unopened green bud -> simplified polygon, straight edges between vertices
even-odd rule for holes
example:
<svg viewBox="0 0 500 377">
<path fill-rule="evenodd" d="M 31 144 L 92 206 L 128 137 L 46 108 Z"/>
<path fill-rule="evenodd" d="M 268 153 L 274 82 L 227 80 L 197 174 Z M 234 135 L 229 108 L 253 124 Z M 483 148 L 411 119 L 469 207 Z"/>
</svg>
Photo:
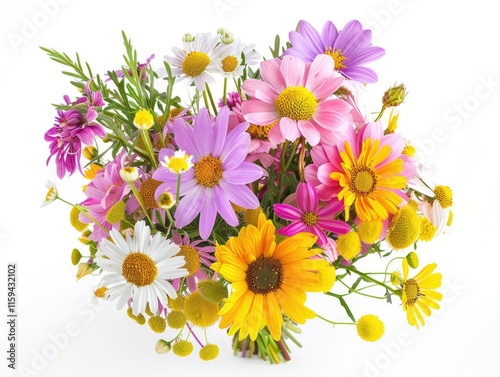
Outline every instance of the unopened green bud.
<svg viewBox="0 0 500 377">
<path fill-rule="evenodd" d="M 395 107 L 401 105 L 404 101 L 407 94 L 404 84 L 399 84 L 401 85 L 396 85 L 392 87 L 385 92 L 382 100 L 384 108 L 391 107 Z"/>
<path fill-rule="evenodd" d="M 412 269 L 418 268 L 419 264 L 419 262 L 418 255 L 414 252 L 410 252 L 406 257 L 408 264 Z"/>
<path fill-rule="evenodd" d="M 225 33 L 221 35 L 221 42 L 224 44 L 229 44 L 233 42 L 234 40 L 234 36 L 231 32 L 227 31 Z"/>
<path fill-rule="evenodd" d="M 82 255 L 78 249 L 74 248 L 72 251 L 71 258 L 72 264 L 76 266 L 80 261 L 82 257 Z"/>
<path fill-rule="evenodd" d="M 185 33 L 187 34 L 184 34 L 182 38 L 183 42 L 193 42 L 194 40 L 195 39 L 193 35 L 189 33 Z"/>
<path fill-rule="evenodd" d="M 156 352 L 159 354 L 164 354 L 168 353 L 171 349 L 171 344 L 168 342 L 162 339 L 159 339 L 156 344 L 155 347 Z"/>
</svg>

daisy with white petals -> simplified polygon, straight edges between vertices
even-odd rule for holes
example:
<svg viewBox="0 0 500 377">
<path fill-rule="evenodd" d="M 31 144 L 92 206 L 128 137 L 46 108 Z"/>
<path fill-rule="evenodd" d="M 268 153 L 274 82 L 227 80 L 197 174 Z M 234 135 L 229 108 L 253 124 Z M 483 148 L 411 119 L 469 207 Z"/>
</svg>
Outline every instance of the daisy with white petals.
<svg viewBox="0 0 500 377">
<path fill-rule="evenodd" d="M 175 56 L 164 56 L 164 60 L 172 66 L 172 75 L 177 76 L 176 83 L 183 83 L 188 86 L 194 83 L 199 91 L 205 90 L 205 84 L 215 84 L 215 79 L 210 73 L 215 71 L 213 51 L 215 47 L 220 41 L 219 35 L 214 36 L 210 33 L 201 33 L 195 35 L 193 41 L 183 41 L 183 48 L 173 47 L 172 50 Z M 159 70 L 163 72 L 163 69 Z"/>
<path fill-rule="evenodd" d="M 186 276 L 189 272 L 182 266 L 186 263 L 182 256 L 175 256 L 181 248 L 158 233 L 151 237 L 150 229 L 143 220 L 135 224 L 133 235 L 127 232 L 124 238 L 117 229 L 111 229 L 110 234 L 112 241 L 105 239 L 101 241 L 97 256 L 94 260 L 107 274 L 103 278 L 99 286 L 108 288 L 106 292 L 111 301 L 118 299 L 117 309 L 121 309 L 131 299 L 132 314 L 137 315 L 145 312 L 147 304 L 153 313 L 157 312 L 159 302 L 163 307 L 167 307 L 167 296 L 175 299 L 177 295 L 169 280 Z"/>
</svg>

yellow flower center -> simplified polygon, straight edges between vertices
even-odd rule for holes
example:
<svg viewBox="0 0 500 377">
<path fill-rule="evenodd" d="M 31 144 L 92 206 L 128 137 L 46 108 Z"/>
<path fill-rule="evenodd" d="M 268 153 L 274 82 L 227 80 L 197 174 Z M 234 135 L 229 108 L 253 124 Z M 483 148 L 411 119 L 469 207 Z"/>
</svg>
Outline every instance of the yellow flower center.
<svg viewBox="0 0 500 377">
<path fill-rule="evenodd" d="M 142 109 L 136 112 L 133 123 L 140 130 L 146 130 L 150 128 L 154 123 L 154 118 L 152 114 L 146 109 Z"/>
<path fill-rule="evenodd" d="M 356 194 L 356 196 L 366 196 L 372 193 L 376 186 L 377 180 L 375 174 L 372 170 L 367 167 L 356 167 L 351 173 L 350 188 L 352 192 Z"/>
<path fill-rule="evenodd" d="M 339 70 L 346 67 L 343 63 L 346 58 L 342 53 L 341 49 L 335 49 L 335 51 L 332 47 L 328 47 L 324 54 L 331 56 L 334 61 L 335 65 L 334 70 Z"/>
<path fill-rule="evenodd" d="M 410 278 L 404 283 L 404 287 L 403 288 L 405 291 L 407 299 L 406 300 L 406 305 L 408 305 L 413 306 L 418 299 L 420 295 L 420 290 L 418 285 L 416 281 L 412 278 Z"/>
<path fill-rule="evenodd" d="M 159 206 L 164 209 L 170 209 L 176 202 L 174 195 L 167 191 L 163 193 L 158 197 L 158 201 L 157 201 Z"/>
<path fill-rule="evenodd" d="M 195 167 L 195 176 L 199 183 L 204 186 L 212 188 L 214 186 L 219 183 L 222 178 L 223 174 L 222 164 L 221 160 L 208 155 L 202 158 L 198 162 Z"/>
<path fill-rule="evenodd" d="M 338 252 L 341 254 L 344 259 L 349 260 L 353 259 L 354 257 L 358 255 L 361 250 L 361 241 L 358 233 L 352 231 L 345 234 L 339 236 L 336 242 Z"/>
<path fill-rule="evenodd" d="M 94 292 L 94 295 L 99 298 L 104 298 L 108 289 L 107 287 L 99 287 L 101 288 L 97 288 Z"/>
<path fill-rule="evenodd" d="M 246 280 L 249 290 L 256 294 L 261 294 L 265 295 L 273 291 L 277 291 L 281 286 L 283 282 L 283 268 L 281 263 L 279 260 L 272 258 L 265 258 L 261 256 L 249 265 L 246 275 Z"/>
<path fill-rule="evenodd" d="M 282 91 L 275 101 L 276 110 L 281 117 L 286 117 L 296 121 L 301 120 L 309 120 L 314 115 L 317 105 L 317 100 L 309 90 L 301 86 L 297 86 L 295 87 L 288 87 Z"/>
<path fill-rule="evenodd" d="M 159 206 L 155 198 L 156 189 L 160 186 L 162 182 L 153 178 L 149 177 L 142 184 L 139 191 L 140 196 L 144 203 L 148 208 L 153 209 L 158 208 Z"/>
<path fill-rule="evenodd" d="M 383 228 L 383 222 L 380 220 L 375 220 L 371 221 L 364 221 L 359 224 L 358 229 L 359 235 L 362 241 L 369 243 L 375 243 L 380 238 Z"/>
<path fill-rule="evenodd" d="M 317 224 L 318 220 L 318 217 L 316 213 L 312 212 L 307 212 L 302 215 L 302 220 L 306 225 L 311 226 Z"/>
<path fill-rule="evenodd" d="M 76 206 L 73 206 L 70 212 L 70 222 L 73 227 L 78 231 L 81 232 L 87 228 L 88 224 L 86 224 L 80 221 L 79 216 L 79 215 L 81 211 L 79 207 L 75 205 Z"/>
<path fill-rule="evenodd" d="M 447 186 L 443 186 L 439 185 L 437 187 L 436 185 L 434 192 L 438 201 L 442 208 L 447 208 L 452 206 L 453 202 L 452 197 L 452 193 L 451 189 Z"/>
<path fill-rule="evenodd" d="M 229 72 L 234 72 L 238 66 L 238 62 L 236 58 L 233 56 L 228 56 L 223 59 L 222 60 L 222 68 L 224 72 L 231 73 Z"/>
<path fill-rule="evenodd" d="M 186 340 L 180 340 L 176 342 L 172 345 L 172 350 L 175 355 L 183 357 L 187 356 L 191 354 L 194 348 L 192 343 Z"/>
<path fill-rule="evenodd" d="M 198 252 L 194 247 L 187 245 L 180 245 L 180 251 L 176 254 L 184 257 L 185 263 L 183 267 L 188 270 L 188 276 L 192 276 L 199 269 L 200 265 L 200 258 Z"/>
<path fill-rule="evenodd" d="M 361 317 L 357 322 L 356 326 L 358 335 L 364 340 L 370 342 L 376 341 L 381 338 L 384 332 L 384 327 L 383 323 L 377 316 L 370 314 Z"/>
<path fill-rule="evenodd" d="M 420 218 L 420 229 L 419 240 L 429 242 L 427 241 L 431 241 L 434 237 L 438 227 L 434 225 L 431 221 L 424 216 Z"/>
<path fill-rule="evenodd" d="M 249 133 L 252 139 L 257 139 L 265 141 L 267 141 L 269 133 L 272 129 L 278 122 L 279 121 L 277 121 L 270 124 L 262 126 L 260 125 L 251 124 L 245 132 Z"/>
<path fill-rule="evenodd" d="M 148 320 L 148 324 L 153 331 L 157 333 L 161 333 L 165 331 L 166 327 L 166 322 L 164 318 L 159 316 L 153 316 Z"/>
<path fill-rule="evenodd" d="M 110 224 L 114 224 L 124 219 L 125 217 L 125 212 L 126 206 L 124 201 L 119 201 L 118 203 L 114 204 L 111 208 L 106 214 L 106 221 Z"/>
<path fill-rule="evenodd" d="M 203 52 L 194 51 L 196 52 L 191 52 L 187 54 L 182 64 L 182 70 L 185 74 L 189 76 L 194 77 L 198 76 L 204 72 L 206 68 L 210 63 L 210 57 Z"/>
<path fill-rule="evenodd" d="M 176 295 L 178 296 L 174 299 L 168 297 L 168 304 L 170 308 L 174 311 L 179 311 L 183 310 L 184 305 L 185 297 L 181 295 Z"/>
<path fill-rule="evenodd" d="M 50 202 L 54 201 L 57 195 L 56 188 L 53 186 L 52 186 L 48 189 L 45 200 L 46 202 Z"/>
<path fill-rule="evenodd" d="M 122 274 L 126 281 L 139 287 L 140 287 L 152 284 L 155 280 L 158 273 L 157 267 L 155 263 L 148 255 L 138 252 L 133 252 L 126 256 L 122 264 Z"/>
<path fill-rule="evenodd" d="M 219 304 L 215 302 L 208 300 L 204 297 L 203 297 L 199 291 L 195 291 L 185 299 L 183 311 L 187 318 L 190 322 L 197 326 L 203 327 L 207 327 L 212 325 L 216 322 L 218 318 Z"/>
<path fill-rule="evenodd" d="M 167 166 L 168 169 L 178 174 L 186 171 L 189 169 L 189 165 L 187 160 L 190 156 L 186 155 L 183 157 L 171 157 Z"/>
<path fill-rule="evenodd" d="M 414 207 L 413 209 L 412 203 L 409 204 L 400 208 L 389 224 L 387 240 L 394 249 L 403 249 L 414 243 L 418 238 L 420 230 L 420 220 Z"/>
<path fill-rule="evenodd" d="M 212 360 L 216 358 L 218 356 L 219 352 L 219 347 L 215 344 L 206 344 L 199 352 L 199 356 L 201 360 L 206 361 Z"/>
<path fill-rule="evenodd" d="M 167 323 L 169 327 L 175 329 L 179 329 L 183 328 L 186 323 L 187 319 L 185 314 L 181 311 L 171 311 L 167 316 Z"/>
</svg>

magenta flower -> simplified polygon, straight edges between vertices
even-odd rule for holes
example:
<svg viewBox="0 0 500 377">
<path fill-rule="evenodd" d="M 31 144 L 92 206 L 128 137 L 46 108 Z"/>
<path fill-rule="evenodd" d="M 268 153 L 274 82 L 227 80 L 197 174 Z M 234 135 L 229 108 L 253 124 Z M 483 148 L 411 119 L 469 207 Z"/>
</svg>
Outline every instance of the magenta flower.
<svg viewBox="0 0 500 377">
<path fill-rule="evenodd" d="M 248 79 L 243 83 L 242 88 L 252 98 L 242 102 L 242 111 L 246 120 L 256 125 L 265 126 L 278 122 L 268 133 L 269 140 L 276 146 L 285 140 L 294 141 L 302 135 L 313 146 L 319 143 L 320 139 L 324 143 L 334 144 L 338 139 L 337 135 L 343 132 L 348 126 L 348 114 L 352 107 L 338 98 L 328 99 L 341 86 L 344 80 L 342 76 L 333 70 L 334 64 L 332 59 L 325 55 L 319 55 L 310 63 L 306 63 L 300 59 L 292 56 L 285 56 L 283 60 L 277 59 L 261 62 L 260 69 L 262 80 Z"/>
<path fill-rule="evenodd" d="M 147 58 L 145 63 L 141 63 L 137 62 L 137 69 L 136 69 L 138 76 L 141 79 L 139 80 L 143 80 L 147 79 L 147 67 L 155 56 L 153 53 L 149 58 Z M 124 78 L 125 76 L 124 71 L 122 70 L 116 70 L 115 72 L 118 78 Z M 128 76 L 133 76 L 133 72 L 130 68 L 126 68 L 126 73 L 127 71 Z M 110 82 L 111 77 L 105 80 Z"/>
<path fill-rule="evenodd" d="M 67 171 L 71 176 L 77 168 L 83 175 L 80 163 L 82 144 L 89 145 L 94 144 L 94 136 L 105 137 L 106 133 L 103 127 L 95 121 L 98 114 L 94 107 L 99 107 L 103 105 L 102 96 L 100 92 L 92 92 L 89 88 L 89 82 L 85 87 L 86 96 L 80 98 L 72 103 L 67 96 L 63 96 L 67 106 L 73 106 L 68 110 L 57 110 L 56 124 L 46 132 L 44 137 L 49 143 L 50 154 L 47 160 L 47 166 L 54 154 L 57 168 L 57 174 L 59 178 L 63 178 Z"/>
<path fill-rule="evenodd" d="M 340 72 L 347 78 L 365 83 L 375 83 L 378 79 L 376 73 L 371 69 L 363 66 L 380 58 L 386 53 L 382 47 L 372 46 L 371 39 L 372 35 L 370 30 L 363 30 L 362 26 L 359 21 L 353 20 L 346 24 L 344 28 L 339 32 L 335 26 L 330 20 L 324 24 L 321 34 L 307 22 L 303 20 L 299 22 L 298 31 L 290 31 L 289 36 L 292 47 L 288 48 L 284 53 L 285 56 L 295 56 L 307 62 L 312 62 L 318 55 L 323 54 L 331 56 L 335 64 L 335 70 Z"/>
<path fill-rule="evenodd" d="M 94 222 L 93 230 L 89 239 L 99 242 L 104 238 L 108 237 L 108 231 L 112 229 L 119 229 L 120 225 L 120 221 L 118 220 L 112 223 L 108 221 L 112 221 L 107 215 L 110 210 L 127 196 L 131 190 L 129 184 L 124 181 L 120 175 L 120 171 L 124 166 L 128 166 L 126 159 L 127 155 L 125 149 L 116 156 L 114 161 L 108 163 L 104 169 L 98 171 L 92 181 L 88 184 L 84 193 L 88 197 L 80 204 L 87 208 L 87 213 L 80 213 L 79 219 L 84 223 L 90 224 Z M 134 201 L 129 200 L 126 204 L 126 212 L 129 213 L 133 211 L 129 206 L 134 206 Z M 95 224 L 95 220 L 100 224 Z"/>
<path fill-rule="evenodd" d="M 350 226 L 343 221 L 334 219 L 335 215 L 343 209 L 342 203 L 330 201 L 324 206 L 320 208 L 318 196 L 314 187 L 307 183 L 300 182 L 297 187 L 296 198 L 298 208 L 288 204 L 274 204 L 274 210 L 276 215 L 281 218 L 292 222 L 292 223 L 278 230 L 278 233 L 288 236 L 292 236 L 300 232 L 309 232 L 317 236 L 319 245 L 327 244 L 328 240 L 324 230 L 337 234 L 344 234 L 350 230 Z"/>
<path fill-rule="evenodd" d="M 231 203 L 249 209 L 256 209 L 259 205 L 259 201 L 247 185 L 261 178 L 263 173 L 262 169 L 254 163 L 244 161 L 248 153 L 250 141 L 250 135 L 245 132 L 248 127 L 248 123 L 241 123 L 227 134 L 229 111 L 228 107 L 223 107 L 213 122 L 206 108 L 201 109 L 196 117 L 192 126 L 182 119 L 175 119 L 174 124 L 174 133 L 177 147 L 193 157 L 194 168 L 181 175 L 180 192 L 181 199 L 174 214 L 176 227 L 181 228 L 189 224 L 199 215 L 199 230 L 201 238 L 205 239 L 209 238 L 218 213 L 230 226 L 236 226 L 239 222 Z M 165 189 L 177 187 L 178 175 L 169 171 L 166 167 L 161 166 L 153 173 L 153 178 L 163 182 L 155 192 L 158 197 Z M 158 161 L 162 161 L 169 150 L 161 149 Z"/>
</svg>

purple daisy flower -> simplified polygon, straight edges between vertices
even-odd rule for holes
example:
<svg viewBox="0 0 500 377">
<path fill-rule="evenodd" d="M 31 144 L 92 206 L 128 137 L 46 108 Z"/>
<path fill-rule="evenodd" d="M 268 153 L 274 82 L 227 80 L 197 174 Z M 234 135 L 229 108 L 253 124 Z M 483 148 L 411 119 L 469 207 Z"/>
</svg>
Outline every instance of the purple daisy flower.
<svg viewBox="0 0 500 377">
<path fill-rule="evenodd" d="M 297 208 L 288 204 L 274 204 L 274 210 L 276 215 L 281 218 L 287 220 L 292 221 L 292 223 L 278 230 L 278 233 L 288 236 L 292 236 L 300 232 L 309 232 L 317 236 L 319 245 L 327 244 L 328 240 L 324 230 L 330 231 L 335 234 L 344 234 L 350 230 L 350 226 L 343 221 L 334 219 L 336 214 L 343 210 L 343 206 L 332 201 L 320 208 L 318 196 L 314 187 L 307 183 L 300 182 L 297 187 L 296 196 Z"/>
<path fill-rule="evenodd" d="M 82 144 L 89 145 L 93 144 L 94 140 L 94 136 L 105 137 L 106 133 L 103 127 L 95 121 L 98 114 L 94 107 L 104 106 L 101 92 L 92 92 L 89 87 L 89 82 L 85 87 L 86 96 L 80 98 L 72 103 L 67 95 L 63 96 L 67 106 L 74 106 L 67 110 L 57 110 L 56 124 L 46 132 L 44 137 L 49 143 L 50 154 L 47 160 L 47 166 L 54 154 L 57 168 L 57 174 L 59 178 L 63 178 L 67 171 L 71 176 L 77 168 L 83 175 L 80 163 Z"/>
<path fill-rule="evenodd" d="M 377 82 L 378 78 L 375 72 L 372 69 L 362 66 L 383 57 L 385 51 L 382 47 L 372 46 L 371 39 L 371 30 L 363 30 L 361 23 L 355 20 L 348 22 L 343 29 L 339 32 L 335 26 L 330 20 L 324 24 L 321 34 L 307 22 L 303 20 L 299 22 L 298 31 L 290 31 L 289 36 L 292 47 L 287 49 L 283 54 L 298 57 L 307 62 L 312 62 L 317 55 L 322 54 L 326 54 L 332 57 L 335 62 L 335 69 L 348 78 L 354 80 L 367 84 Z"/>
<path fill-rule="evenodd" d="M 250 126 L 248 122 L 241 123 L 228 133 L 229 108 L 223 107 L 213 122 L 206 108 L 201 109 L 196 117 L 192 126 L 182 119 L 176 119 L 174 123 L 174 131 L 177 147 L 193 157 L 194 168 L 181 175 L 180 192 L 181 199 L 175 213 L 175 227 L 181 228 L 191 223 L 200 214 L 199 229 L 201 238 L 205 239 L 209 238 L 218 212 L 230 226 L 236 226 L 239 222 L 231 203 L 249 209 L 256 209 L 259 205 L 259 201 L 247 185 L 261 178 L 263 173 L 261 168 L 253 163 L 245 161 L 248 153 L 250 141 L 250 135 L 244 131 Z M 163 182 L 156 191 L 157 198 L 167 187 L 177 187 L 178 175 L 169 171 L 166 167 L 161 166 L 155 172 L 152 177 Z M 163 161 L 168 149 L 161 149 L 159 156 L 159 161 Z"/>
</svg>

